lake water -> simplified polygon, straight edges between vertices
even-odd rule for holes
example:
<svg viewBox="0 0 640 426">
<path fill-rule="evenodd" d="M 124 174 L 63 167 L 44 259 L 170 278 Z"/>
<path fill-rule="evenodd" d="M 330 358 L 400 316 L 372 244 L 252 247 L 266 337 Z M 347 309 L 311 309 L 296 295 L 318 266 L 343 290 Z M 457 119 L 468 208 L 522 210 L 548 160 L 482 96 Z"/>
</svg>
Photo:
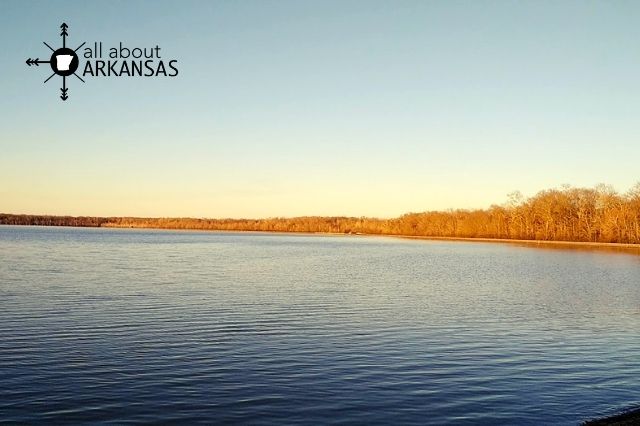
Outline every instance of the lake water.
<svg viewBox="0 0 640 426">
<path fill-rule="evenodd" d="M 0 421 L 37 423 L 172 421 L 176 423 L 309 424 L 340 423 L 383 424 L 574 424 L 595 416 L 610 414 L 640 404 L 640 256 L 590 251 L 538 249 L 505 244 L 419 241 L 392 238 L 25 227 L 0 226 Z"/>
</svg>

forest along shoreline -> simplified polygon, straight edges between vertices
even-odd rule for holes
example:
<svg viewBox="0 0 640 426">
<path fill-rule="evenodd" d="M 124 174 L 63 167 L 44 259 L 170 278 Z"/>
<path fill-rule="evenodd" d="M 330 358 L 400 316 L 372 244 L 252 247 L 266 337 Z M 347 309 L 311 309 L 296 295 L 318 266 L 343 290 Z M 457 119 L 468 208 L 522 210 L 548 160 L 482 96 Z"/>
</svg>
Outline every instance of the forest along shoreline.
<svg viewBox="0 0 640 426">
<path fill-rule="evenodd" d="M 21 225 L 139 228 L 190 230 L 316 233 L 394 236 L 408 238 L 517 243 L 524 244 L 632 248 L 640 245 L 640 182 L 625 194 L 618 194 L 611 186 L 599 185 L 593 188 L 574 188 L 566 186 L 561 189 L 544 190 L 526 200 L 520 193 L 512 193 L 505 204 L 492 206 L 487 209 L 434 211 L 405 214 L 395 218 L 329 216 L 280 217 L 260 219 L 246 219 L 168 218 L 61 216 L 16 214 L 0 213 L 0 224 Z"/>
<path fill-rule="evenodd" d="M 459 237 L 415 236 L 415 235 L 348 233 L 304 231 L 280 231 L 248 230 L 208 229 L 147 226 L 130 226 L 111 224 L 94 225 L 57 223 L 53 224 L 45 223 L 3 223 L 2 218 L 5 214 L 0 214 L 0 226 L 32 226 L 55 227 L 130 229 L 139 229 L 173 231 L 189 231 L 235 233 L 291 234 L 302 235 L 317 235 L 353 237 L 378 237 L 429 241 L 442 241 L 484 243 L 503 243 L 517 245 L 525 247 L 567 249 L 575 249 L 605 251 L 640 255 L 640 244 L 567 241 L 533 240 L 489 238 Z M 12 216 L 23 216 L 21 215 L 8 215 Z M 51 219 L 52 216 L 45 216 Z"/>
</svg>

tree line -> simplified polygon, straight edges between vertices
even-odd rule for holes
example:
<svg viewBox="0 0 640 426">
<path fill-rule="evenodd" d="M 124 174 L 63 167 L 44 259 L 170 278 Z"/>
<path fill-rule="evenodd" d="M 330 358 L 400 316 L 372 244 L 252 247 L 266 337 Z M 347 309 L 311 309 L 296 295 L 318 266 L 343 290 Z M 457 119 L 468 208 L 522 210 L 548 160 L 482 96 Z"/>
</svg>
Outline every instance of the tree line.
<svg viewBox="0 0 640 426">
<path fill-rule="evenodd" d="M 493 205 L 487 209 L 434 211 L 406 214 L 396 218 L 386 219 L 363 217 L 308 217 L 252 219 L 147 218 L 129 217 L 82 217 L 0 214 L 0 224 L 25 225 L 146 228 L 239 231 L 348 233 L 435 237 L 486 238 L 561 241 L 628 243 L 640 244 L 640 182 L 625 194 L 619 194 L 611 186 L 602 184 L 592 188 L 578 188 L 567 186 L 557 189 L 544 190 L 529 198 L 524 198 L 519 192 L 511 193 L 503 205 Z"/>
</svg>

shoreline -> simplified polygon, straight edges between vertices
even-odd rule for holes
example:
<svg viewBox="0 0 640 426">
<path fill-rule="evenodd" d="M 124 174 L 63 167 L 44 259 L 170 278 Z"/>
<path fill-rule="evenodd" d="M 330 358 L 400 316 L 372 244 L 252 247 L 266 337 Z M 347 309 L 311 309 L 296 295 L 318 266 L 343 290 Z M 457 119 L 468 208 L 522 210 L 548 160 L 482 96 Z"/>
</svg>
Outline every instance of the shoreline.
<svg viewBox="0 0 640 426">
<path fill-rule="evenodd" d="M 636 425 L 640 424 L 640 408 L 636 408 L 634 409 L 628 410 L 606 417 L 599 418 L 590 420 L 587 420 L 582 423 L 583 426 L 629 426 Z"/>
<path fill-rule="evenodd" d="M 413 240 L 484 243 L 498 244 L 503 243 L 529 247 L 550 248 L 585 249 L 622 252 L 640 254 L 640 244 L 575 241 L 533 240 L 475 237 L 453 237 L 392 234 L 364 233 L 349 233 L 302 231 L 281 231 L 247 230 L 209 229 L 185 228 L 171 228 L 135 226 L 115 226 L 110 224 L 105 226 L 79 226 L 57 225 L 18 225 L 0 224 L 0 226 L 22 226 L 58 228 L 113 229 L 144 230 L 173 231 L 210 232 L 231 233 L 243 233 L 297 235 L 339 236 L 350 237 L 380 237 Z"/>
<path fill-rule="evenodd" d="M 571 241 L 537 240 L 507 239 L 474 237 L 442 237 L 420 236 L 403 235 L 383 234 L 387 236 L 410 239 L 419 239 L 439 241 L 451 241 L 474 242 L 499 243 L 509 243 L 514 244 L 537 245 L 575 247 L 603 248 L 624 249 L 633 249 L 640 250 L 640 244 L 620 243 L 591 242 Z M 377 235 L 375 234 L 365 234 L 368 235 Z"/>
</svg>

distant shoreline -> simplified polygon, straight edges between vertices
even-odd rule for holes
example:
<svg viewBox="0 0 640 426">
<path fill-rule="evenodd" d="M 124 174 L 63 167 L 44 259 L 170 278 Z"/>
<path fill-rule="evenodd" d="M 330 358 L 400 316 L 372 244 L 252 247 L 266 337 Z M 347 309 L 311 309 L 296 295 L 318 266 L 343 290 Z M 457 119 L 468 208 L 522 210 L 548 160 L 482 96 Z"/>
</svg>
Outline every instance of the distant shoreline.
<svg viewBox="0 0 640 426">
<path fill-rule="evenodd" d="M 640 247 L 640 182 L 625 194 L 619 194 L 612 188 L 606 185 L 598 185 L 593 188 L 574 188 L 566 185 L 561 189 L 548 189 L 526 199 L 519 193 L 512 193 L 503 205 L 493 204 L 487 209 L 454 209 L 406 213 L 396 217 L 338 216 L 309 216 L 250 218 L 162 217 L 112 216 L 63 216 L 36 214 L 22 214 L 0 213 L 0 224 L 167 229 L 183 229 L 225 231 L 279 232 L 376 235 L 437 240 L 495 242 L 557 246 L 596 247 L 626 249 Z"/>
<path fill-rule="evenodd" d="M 290 231 L 240 230 L 183 228 L 165 228 L 149 226 L 118 226 L 113 224 L 93 226 L 55 225 L 19 224 L 17 225 L 0 223 L 0 226 L 27 226 L 84 228 L 107 229 L 137 229 L 171 231 L 216 232 L 227 233 L 249 233 L 295 235 L 316 235 L 358 237 L 379 237 L 414 240 L 483 243 L 504 243 L 516 245 L 533 247 L 590 249 L 599 250 L 610 250 L 622 252 L 640 254 L 640 244 L 593 242 L 569 241 L 535 240 L 473 237 L 456 237 L 422 236 L 395 234 L 365 233 L 351 233 L 308 231 Z"/>
<path fill-rule="evenodd" d="M 596 248 L 636 249 L 640 251 L 640 244 L 620 243 L 591 242 L 569 241 L 535 240 L 512 239 L 490 238 L 478 238 L 456 237 L 439 237 L 421 236 L 399 235 L 385 235 L 399 238 L 414 239 L 453 241 L 479 242 L 496 243 L 505 243 L 518 244 L 535 245 L 562 246 L 571 247 L 569 246 Z"/>
</svg>

